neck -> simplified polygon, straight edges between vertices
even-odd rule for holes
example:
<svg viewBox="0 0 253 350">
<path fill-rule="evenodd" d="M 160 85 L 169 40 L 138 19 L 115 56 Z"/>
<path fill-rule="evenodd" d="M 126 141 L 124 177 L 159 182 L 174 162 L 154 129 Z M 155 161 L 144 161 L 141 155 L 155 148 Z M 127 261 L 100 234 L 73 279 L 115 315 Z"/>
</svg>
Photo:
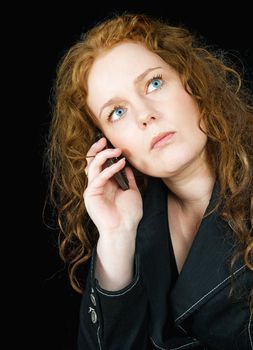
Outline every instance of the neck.
<svg viewBox="0 0 253 350">
<path fill-rule="evenodd" d="M 197 217 L 203 215 L 206 208 L 209 202 L 213 188 L 215 180 L 215 174 L 211 169 L 207 162 L 202 162 L 200 161 L 187 167 L 184 171 L 169 178 L 163 178 L 164 182 L 170 191 L 169 195 L 172 199 L 180 207 L 181 211 L 187 215 L 188 213 Z"/>
</svg>

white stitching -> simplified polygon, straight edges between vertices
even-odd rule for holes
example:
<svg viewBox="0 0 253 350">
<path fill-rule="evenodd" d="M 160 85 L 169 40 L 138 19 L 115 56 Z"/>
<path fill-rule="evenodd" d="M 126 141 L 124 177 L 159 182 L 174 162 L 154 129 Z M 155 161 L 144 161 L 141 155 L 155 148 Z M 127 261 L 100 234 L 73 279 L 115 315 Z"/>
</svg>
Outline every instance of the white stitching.
<svg viewBox="0 0 253 350">
<path fill-rule="evenodd" d="M 252 311 L 250 317 L 249 321 L 248 330 L 250 342 L 251 348 L 253 350 L 253 341 L 251 336 L 251 332 L 250 327 L 251 329 L 251 324 L 253 312 Z"/>
<path fill-rule="evenodd" d="M 229 279 L 231 279 L 232 276 L 231 275 L 225 279 L 217 285 L 211 290 L 207 293 L 201 298 L 196 302 L 181 315 L 175 319 L 175 323 L 176 322 L 181 318 L 188 312 L 193 308 L 201 301 L 207 296 L 210 294 L 216 289 L 224 283 Z M 236 274 L 241 270 L 244 268 L 245 268 L 246 265 L 243 265 L 243 266 L 239 268 L 239 269 L 234 272 L 234 274 Z"/>
<path fill-rule="evenodd" d="M 99 347 L 100 350 L 102 350 L 101 344 L 99 336 L 100 325 L 97 330 L 97 336 Z"/>
<path fill-rule="evenodd" d="M 184 328 L 180 325 L 177 325 L 177 327 L 181 328 L 186 335 L 187 335 L 187 333 Z"/>
<path fill-rule="evenodd" d="M 99 325 L 97 329 L 97 337 L 98 341 L 99 349 L 102 350 L 101 343 L 99 335 L 100 325 Z M 91 275 L 93 278 L 93 273 L 94 259 L 94 255 L 92 255 L 91 264 Z M 93 288 L 91 288 L 92 293 L 94 292 Z"/>
<path fill-rule="evenodd" d="M 94 254 L 92 255 L 91 264 L 91 276 L 93 279 L 94 274 L 93 276 L 94 261 Z"/>
<path fill-rule="evenodd" d="M 112 292 L 109 294 L 106 293 L 102 291 L 96 287 L 97 291 L 101 294 L 106 296 L 113 297 L 119 296 L 123 295 L 127 293 L 136 285 L 139 280 L 139 270 L 138 265 L 139 267 L 138 263 L 139 265 L 138 260 L 138 256 L 136 259 L 136 265 L 137 275 L 136 280 L 133 284 L 133 285 L 123 292 L 121 293 L 112 294 Z"/>
<path fill-rule="evenodd" d="M 161 350 L 176 350 L 183 349 L 183 348 L 192 344 L 194 344 L 197 342 L 191 342 L 175 348 L 165 348 L 158 346 L 152 338 L 151 336 L 150 338 L 152 342 L 155 347 Z"/>
<path fill-rule="evenodd" d="M 151 336 L 150 338 L 152 342 L 155 347 L 161 350 L 166 350 L 166 349 L 161 347 L 156 344 L 152 338 Z"/>
<path fill-rule="evenodd" d="M 138 274 L 137 279 L 135 282 L 130 288 L 123 292 L 118 294 L 108 294 L 104 292 L 103 292 L 96 287 L 97 291 L 101 294 L 106 296 L 113 297 L 120 296 L 125 294 L 131 290 L 137 283 L 139 279 L 139 275 Z"/>
</svg>

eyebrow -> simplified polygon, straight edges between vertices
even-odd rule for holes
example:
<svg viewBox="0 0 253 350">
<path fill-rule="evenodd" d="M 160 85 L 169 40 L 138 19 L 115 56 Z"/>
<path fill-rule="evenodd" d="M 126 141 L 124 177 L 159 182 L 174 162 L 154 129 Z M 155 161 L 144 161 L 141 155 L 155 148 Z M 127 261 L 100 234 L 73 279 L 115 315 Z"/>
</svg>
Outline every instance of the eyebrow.
<svg viewBox="0 0 253 350">
<path fill-rule="evenodd" d="M 136 85 L 141 81 L 143 80 L 146 75 L 152 71 L 157 70 L 155 69 L 160 69 L 163 67 L 152 67 L 154 68 L 149 68 L 145 70 L 145 71 L 135 78 L 134 83 L 134 85 Z M 101 112 L 102 114 L 103 109 L 110 105 L 115 104 L 120 100 L 122 100 L 118 97 L 116 97 L 109 99 L 101 108 L 99 114 L 99 119 L 101 116 Z"/>
</svg>

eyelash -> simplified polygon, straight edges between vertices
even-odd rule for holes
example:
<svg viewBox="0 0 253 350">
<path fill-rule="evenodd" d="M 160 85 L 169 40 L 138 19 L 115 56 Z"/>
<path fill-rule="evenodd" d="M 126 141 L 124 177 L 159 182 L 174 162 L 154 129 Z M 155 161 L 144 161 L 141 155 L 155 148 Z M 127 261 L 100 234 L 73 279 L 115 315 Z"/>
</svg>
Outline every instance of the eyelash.
<svg viewBox="0 0 253 350">
<path fill-rule="evenodd" d="M 117 109 L 120 109 L 125 108 L 123 106 L 119 105 L 115 106 L 114 107 L 109 114 L 107 118 L 107 120 L 111 120 L 110 119 L 112 115 Z"/>
<path fill-rule="evenodd" d="M 163 84 L 163 79 L 162 74 L 159 74 L 150 79 L 148 81 L 146 84 L 146 88 L 148 88 L 148 86 L 153 82 L 151 81 L 157 80 L 161 80 Z M 158 88 L 159 89 L 162 87 Z"/>
<path fill-rule="evenodd" d="M 158 79 L 162 81 L 162 83 L 161 87 L 160 87 L 155 90 L 161 89 L 161 88 L 163 84 L 163 79 L 162 74 L 157 74 L 159 75 L 154 76 L 150 79 L 147 82 L 145 86 L 146 86 L 146 90 L 151 83 L 153 82 L 151 81 L 157 80 L 158 80 Z M 123 108 L 125 108 L 119 105 L 118 106 L 114 106 L 114 107 L 109 114 L 107 118 L 107 120 L 111 120 L 110 119 L 112 115 L 117 109 Z"/>
</svg>

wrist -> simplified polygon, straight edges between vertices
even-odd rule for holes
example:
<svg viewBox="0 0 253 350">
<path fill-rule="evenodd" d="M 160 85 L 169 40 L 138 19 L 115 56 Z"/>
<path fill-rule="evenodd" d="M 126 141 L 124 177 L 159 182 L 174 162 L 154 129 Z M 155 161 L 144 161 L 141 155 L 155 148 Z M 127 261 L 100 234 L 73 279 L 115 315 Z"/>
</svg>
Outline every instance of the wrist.
<svg viewBox="0 0 253 350">
<path fill-rule="evenodd" d="M 134 257 L 135 247 L 130 246 L 126 244 L 120 244 L 113 242 L 108 241 L 104 242 L 100 241 L 97 246 L 97 255 L 95 265 L 95 277 L 98 281 L 99 284 L 103 289 L 113 291 L 119 290 L 127 286 L 131 282 L 133 278 L 134 268 Z"/>
<path fill-rule="evenodd" d="M 135 246 L 137 229 L 131 230 L 121 230 L 119 229 L 114 232 L 112 231 L 107 232 L 105 231 L 99 231 L 99 237 L 97 245 L 99 246 L 103 246 L 105 248 L 112 249 L 112 247 L 119 250 L 124 249 L 125 251 L 126 247 L 126 246 L 130 248 L 130 247 L 134 248 Z"/>
</svg>

